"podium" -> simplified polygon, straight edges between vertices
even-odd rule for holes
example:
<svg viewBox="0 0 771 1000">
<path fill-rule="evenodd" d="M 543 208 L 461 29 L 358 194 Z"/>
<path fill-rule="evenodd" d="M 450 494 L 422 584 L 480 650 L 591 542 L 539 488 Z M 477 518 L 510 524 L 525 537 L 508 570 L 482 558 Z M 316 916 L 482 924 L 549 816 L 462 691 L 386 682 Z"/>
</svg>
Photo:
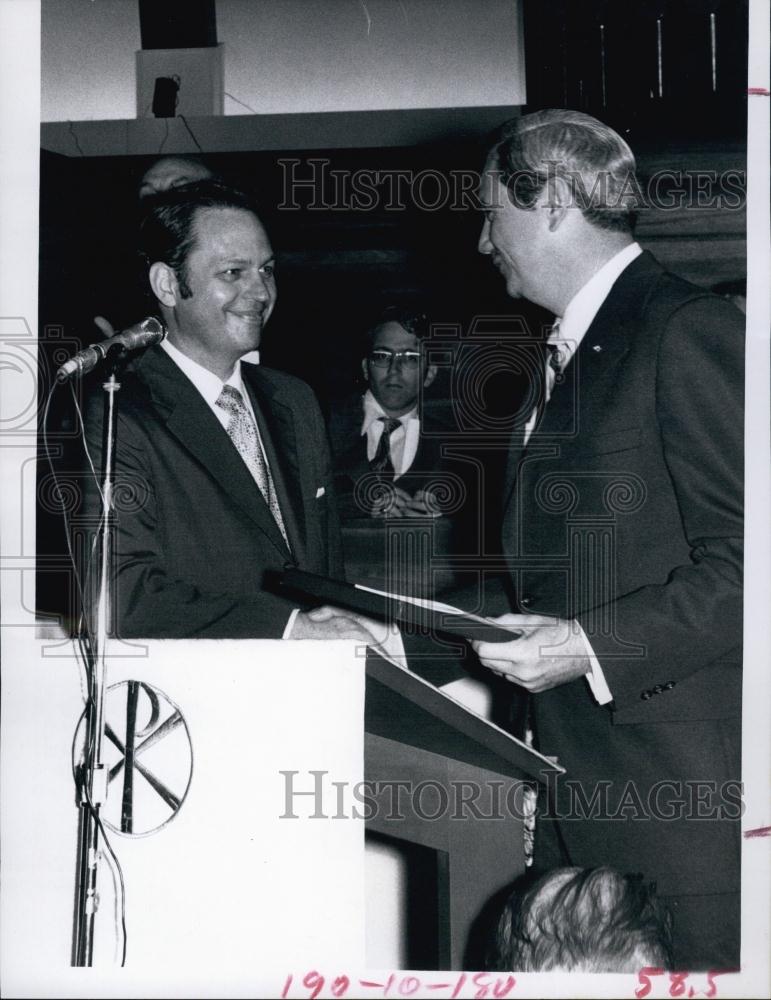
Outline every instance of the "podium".
<svg viewBox="0 0 771 1000">
<path fill-rule="evenodd" d="M 365 779 L 378 789 L 377 804 L 366 830 L 431 850 L 435 858 L 433 877 L 427 881 L 436 896 L 435 905 L 426 907 L 427 915 L 436 926 L 427 930 L 435 945 L 436 969 L 464 969 L 463 960 L 471 929 L 485 902 L 526 870 L 524 817 L 529 813 L 526 789 L 546 780 L 547 772 L 562 772 L 562 768 L 486 721 L 473 714 L 422 679 L 371 654 L 367 661 L 365 728 Z"/>
<path fill-rule="evenodd" d="M 110 842 L 124 872 L 127 938 L 126 967 L 119 968 L 122 940 L 118 883 L 106 856 L 99 861 L 99 904 L 95 924 L 95 970 L 71 969 L 78 809 L 72 775 L 72 745 L 78 746 L 78 720 L 83 707 L 79 668 L 70 643 L 27 642 L 23 657 L 10 650 L 4 668 L 3 726 L 2 925 L 5 989 L 45 995 L 107 996 L 119 988 L 139 997 L 167 987 L 180 996 L 205 995 L 207 985 L 235 995 L 270 995 L 291 971 L 314 968 L 365 969 L 364 831 L 427 848 L 437 857 L 436 911 L 437 968 L 460 968 L 468 929 L 487 898 L 523 871 L 522 823 L 516 814 L 523 781 L 534 782 L 555 765 L 469 712 L 417 677 L 346 642 L 170 641 L 115 643 L 108 649 L 106 714 L 111 782 L 102 812 Z M 388 783 L 396 781 L 406 790 L 395 812 L 388 798 Z M 492 793 L 496 788 L 502 808 L 489 820 Z"/>
</svg>

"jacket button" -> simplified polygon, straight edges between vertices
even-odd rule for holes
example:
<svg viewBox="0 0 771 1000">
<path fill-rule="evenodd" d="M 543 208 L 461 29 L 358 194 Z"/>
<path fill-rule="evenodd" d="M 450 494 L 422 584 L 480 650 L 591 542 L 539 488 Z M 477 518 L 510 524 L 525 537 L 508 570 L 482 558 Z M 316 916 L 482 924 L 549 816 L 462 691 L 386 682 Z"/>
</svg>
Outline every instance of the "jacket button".
<svg viewBox="0 0 771 1000">
<path fill-rule="evenodd" d="M 652 688 L 652 692 L 656 694 L 662 693 L 664 689 L 661 685 L 657 684 Z"/>
<path fill-rule="evenodd" d="M 528 606 L 532 603 L 532 599 L 529 597 L 522 597 L 519 603 L 524 606 Z"/>
<path fill-rule="evenodd" d="M 649 700 L 652 696 L 652 695 L 651 691 L 647 690 L 646 690 L 642 692 L 640 696 L 642 700 Z"/>
<path fill-rule="evenodd" d="M 673 689 L 675 685 L 675 681 L 669 681 L 664 684 L 664 690 L 669 690 Z"/>
</svg>

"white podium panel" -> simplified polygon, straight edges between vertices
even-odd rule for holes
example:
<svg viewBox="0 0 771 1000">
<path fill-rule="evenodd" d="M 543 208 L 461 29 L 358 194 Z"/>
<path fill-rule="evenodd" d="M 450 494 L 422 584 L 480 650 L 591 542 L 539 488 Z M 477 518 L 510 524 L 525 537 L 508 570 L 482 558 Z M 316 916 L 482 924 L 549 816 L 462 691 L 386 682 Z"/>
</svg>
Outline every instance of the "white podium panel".
<svg viewBox="0 0 771 1000">
<path fill-rule="evenodd" d="M 362 820 L 336 815 L 333 781 L 354 784 L 363 780 L 364 664 L 350 643 L 219 641 L 149 641 L 145 654 L 108 657 L 105 759 L 111 778 L 102 816 L 124 874 L 127 936 L 126 968 L 119 969 L 122 941 L 117 887 L 109 861 L 99 858 L 99 904 L 95 925 L 94 970 L 70 970 L 75 887 L 78 811 L 71 769 L 71 748 L 83 702 L 75 659 L 38 642 L 35 657 L 8 656 L 3 676 L 3 855 L 2 946 L 8 995 L 46 995 L 46 987 L 58 987 L 58 995 L 99 995 L 106 985 L 118 995 L 154 995 L 163 983 L 175 996 L 218 995 L 226 985 L 240 995 L 259 995 L 261 983 L 278 982 L 299 960 L 359 968 L 364 963 L 364 828 Z"/>
</svg>

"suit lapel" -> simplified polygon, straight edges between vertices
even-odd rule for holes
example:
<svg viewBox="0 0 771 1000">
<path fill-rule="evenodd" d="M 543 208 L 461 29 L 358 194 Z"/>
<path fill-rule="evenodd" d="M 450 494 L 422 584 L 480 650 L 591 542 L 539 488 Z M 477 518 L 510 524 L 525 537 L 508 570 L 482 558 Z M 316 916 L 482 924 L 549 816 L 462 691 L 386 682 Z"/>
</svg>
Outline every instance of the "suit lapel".
<svg viewBox="0 0 771 1000">
<path fill-rule="evenodd" d="M 624 359 L 631 348 L 646 300 L 663 270 L 650 253 L 644 252 L 625 269 L 614 284 L 564 371 L 564 382 L 556 387 L 546 408 L 540 426 L 528 442 L 528 451 L 538 445 L 550 446 L 551 451 L 569 436 L 572 441 L 579 435 L 597 429 L 586 426 L 587 402 L 595 398 L 600 384 L 617 383 L 622 377 Z M 516 428 L 510 448 L 504 492 L 506 506 L 510 501 L 520 462 L 525 453 L 523 430 Z"/>
<path fill-rule="evenodd" d="M 137 375 L 149 389 L 157 411 L 169 430 L 186 450 L 193 455 L 227 494 L 231 501 L 261 529 L 279 550 L 286 554 L 287 548 L 280 531 L 249 471 L 231 441 L 228 435 L 196 388 L 160 348 L 145 353 L 135 367 Z"/>
<path fill-rule="evenodd" d="M 242 365 L 242 375 L 252 400 L 291 549 L 296 561 L 303 564 L 306 545 L 305 518 L 302 483 L 303 473 L 299 459 L 297 431 L 293 409 L 282 400 L 280 392 L 265 377 L 258 367 L 251 365 Z"/>
</svg>

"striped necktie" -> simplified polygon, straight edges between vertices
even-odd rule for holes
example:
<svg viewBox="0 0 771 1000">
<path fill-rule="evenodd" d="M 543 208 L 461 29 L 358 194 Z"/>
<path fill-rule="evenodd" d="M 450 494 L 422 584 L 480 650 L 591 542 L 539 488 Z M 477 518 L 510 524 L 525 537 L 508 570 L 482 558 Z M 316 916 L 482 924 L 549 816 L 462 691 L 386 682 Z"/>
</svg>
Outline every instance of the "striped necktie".
<svg viewBox="0 0 771 1000">
<path fill-rule="evenodd" d="M 241 393 L 236 388 L 225 384 L 215 404 L 230 416 L 227 432 L 254 479 L 285 541 L 289 545 L 287 534 L 274 486 L 253 419 L 243 401 Z"/>
<path fill-rule="evenodd" d="M 393 475 L 395 471 L 392 462 L 390 452 L 390 439 L 392 434 L 400 425 L 400 421 L 395 418 L 387 417 L 383 416 L 378 418 L 383 424 L 383 428 L 381 436 L 379 440 L 376 452 L 369 464 L 372 471 L 388 475 Z"/>
</svg>

